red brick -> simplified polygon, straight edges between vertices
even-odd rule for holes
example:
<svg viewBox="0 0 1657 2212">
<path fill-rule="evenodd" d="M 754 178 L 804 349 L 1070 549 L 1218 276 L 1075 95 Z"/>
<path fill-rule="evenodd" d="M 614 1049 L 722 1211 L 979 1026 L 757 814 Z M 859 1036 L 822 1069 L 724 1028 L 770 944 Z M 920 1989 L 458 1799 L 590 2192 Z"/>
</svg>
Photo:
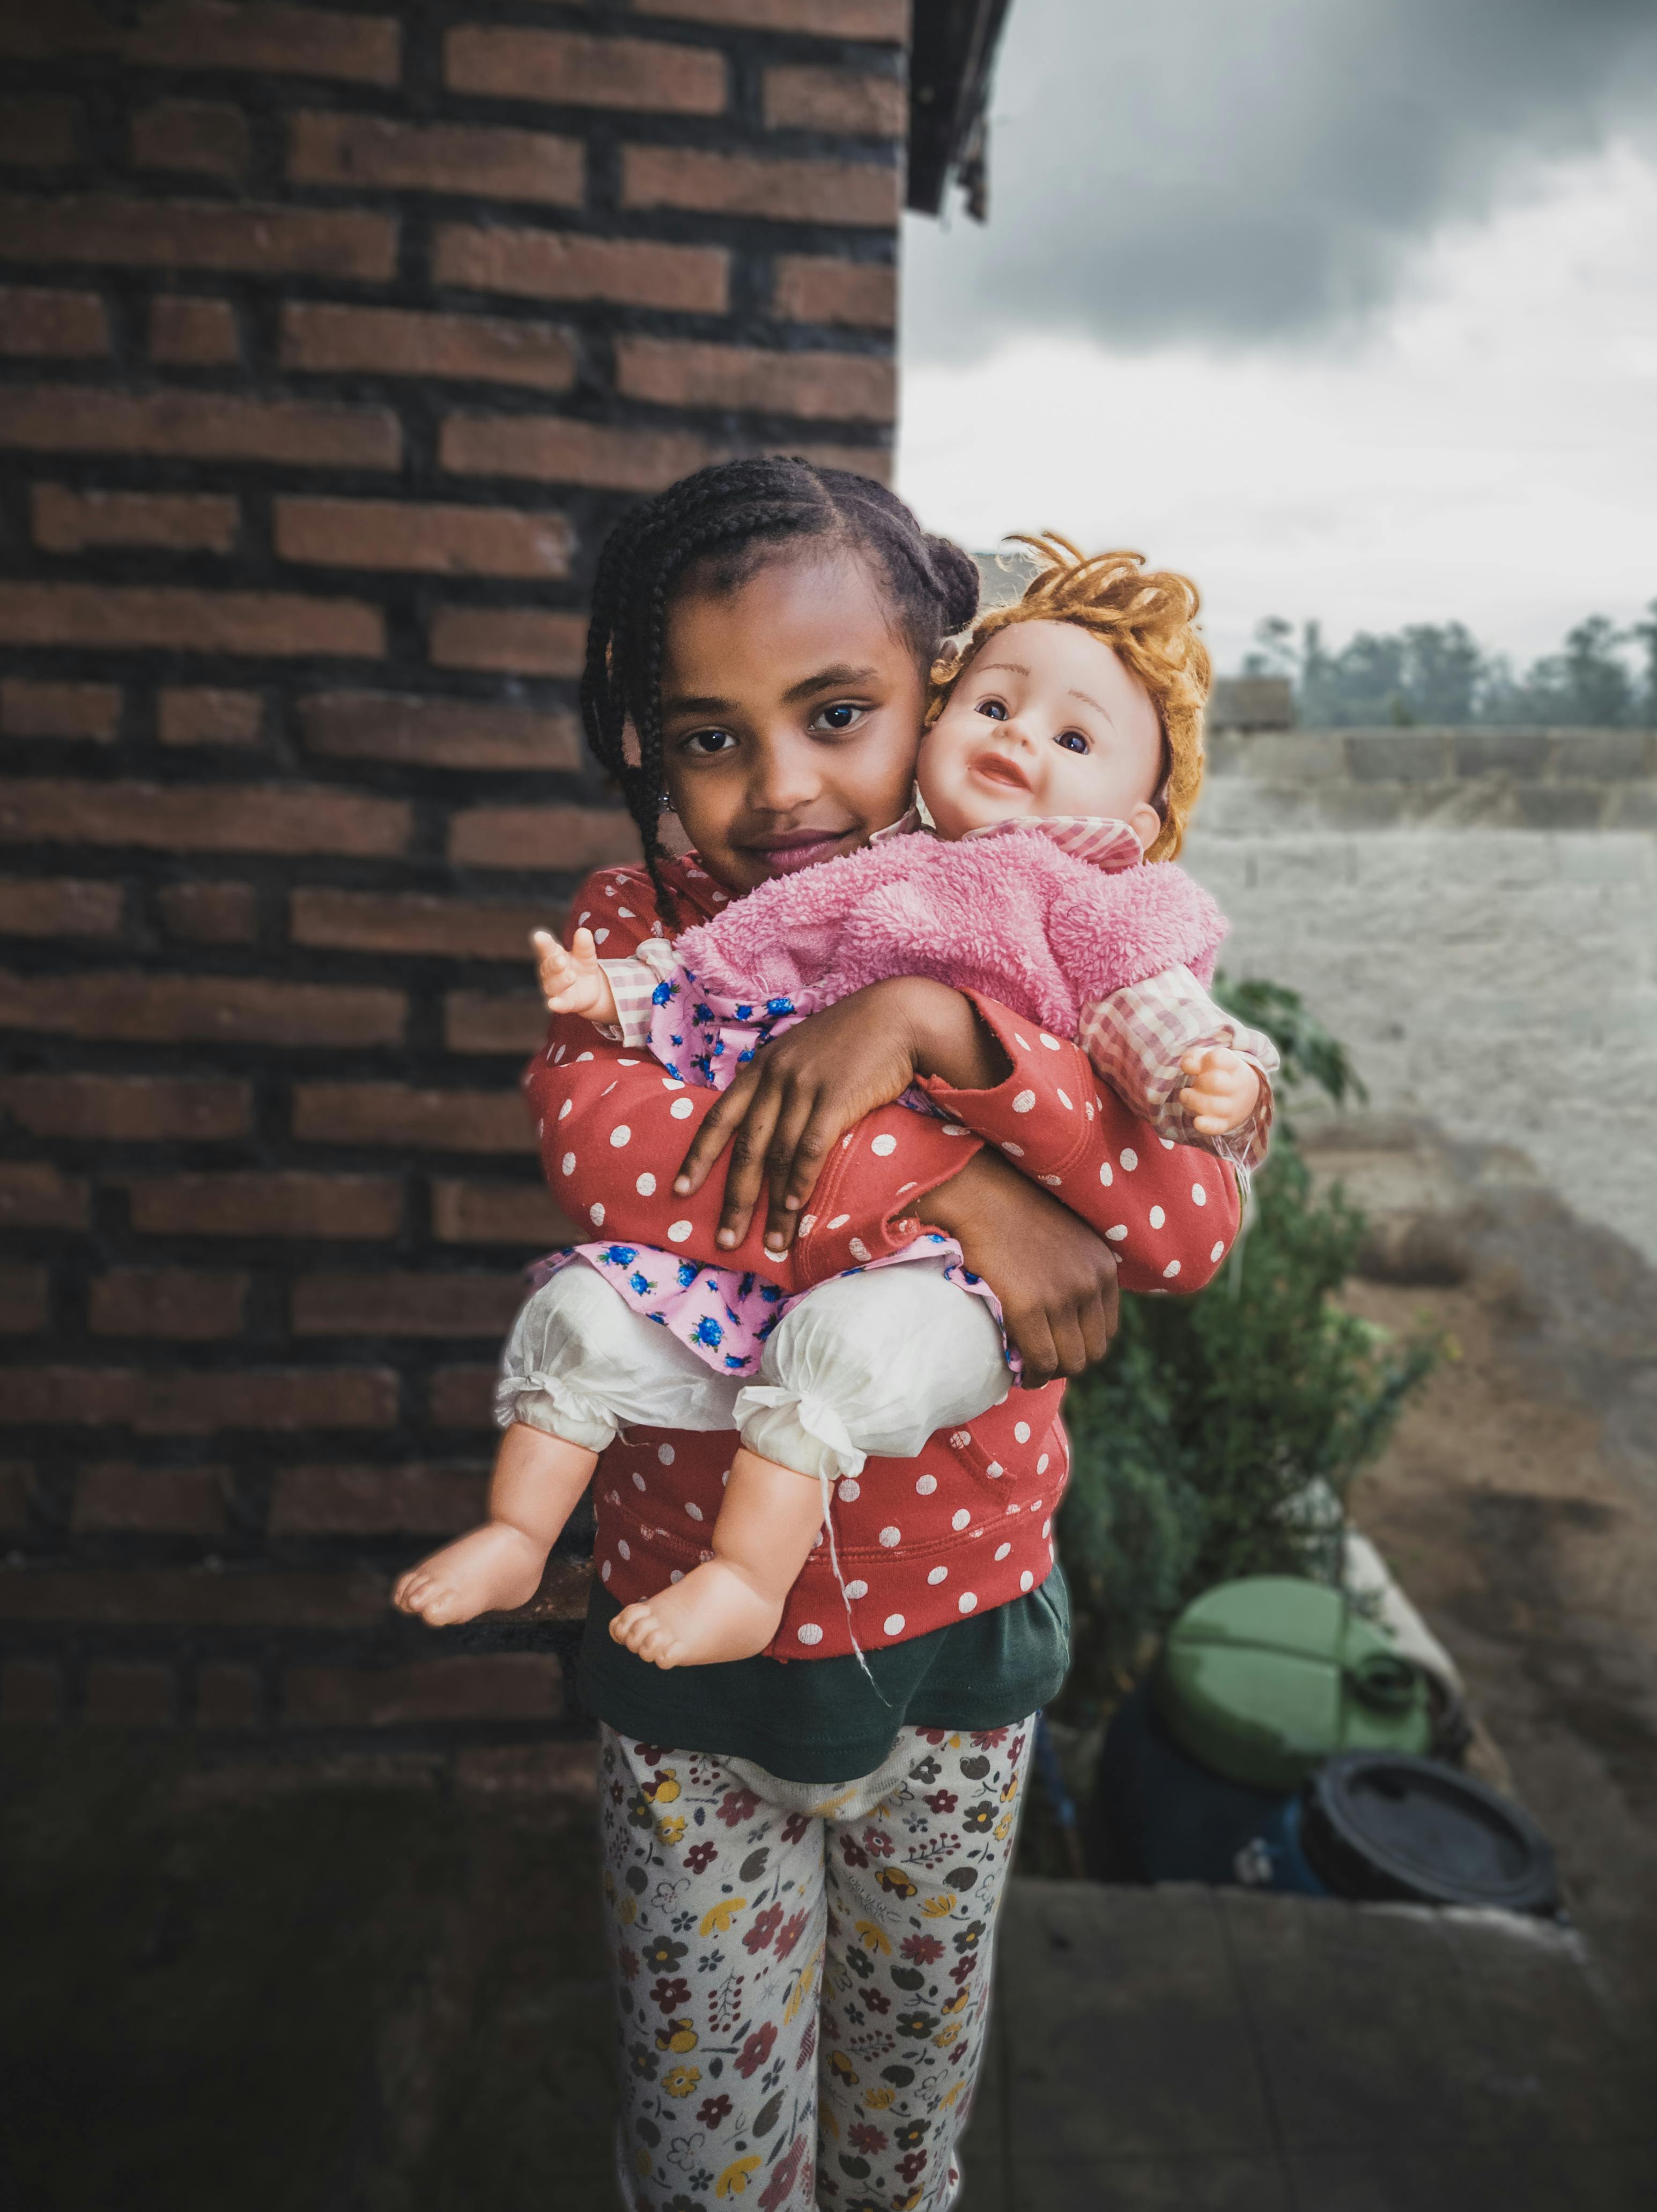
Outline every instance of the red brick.
<svg viewBox="0 0 1657 2212">
<path fill-rule="evenodd" d="M 715 456 L 707 441 L 686 433 L 618 430 L 557 417 L 494 416 L 461 414 L 448 416 L 441 428 L 440 465 L 450 473 L 549 482 L 652 493 L 701 467 Z"/>
<path fill-rule="evenodd" d="M 501 1245 L 545 1250 L 558 1243 L 578 1241 L 584 1230 L 562 1212 L 544 1185 L 435 1179 L 431 1187 L 433 1231 L 440 1243 Z"/>
<path fill-rule="evenodd" d="M 120 930 L 124 896 L 119 884 L 70 880 L 11 878 L 0 880 L 0 933 L 29 937 L 108 937 Z"/>
<path fill-rule="evenodd" d="M 774 221 L 894 229 L 900 214 L 901 171 L 885 163 L 857 164 L 769 157 L 663 147 L 630 146 L 622 149 L 622 206 L 629 209 L 677 208 L 707 214 L 749 216 Z"/>
<path fill-rule="evenodd" d="M 471 771 L 494 769 L 566 772 L 580 768 L 582 756 L 580 730 L 573 716 L 507 702 L 473 702 L 445 697 L 344 692 L 316 695 L 300 702 L 301 729 L 307 750 L 321 757 L 371 759 Z"/>
<path fill-rule="evenodd" d="M 278 592 L 216 592 L 175 587 L 13 584 L 0 586 L 0 642 L 93 650 L 150 649 L 272 657 L 382 658 L 385 649 L 384 619 L 379 610 L 360 601 Z"/>
<path fill-rule="evenodd" d="M 743 408 L 798 416 L 891 422 L 895 415 L 895 368 L 890 360 L 828 352 L 780 352 L 716 344 L 624 337 L 616 341 L 617 387 L 626 396 L 675 406 Z"/>
<path fill-rule="evenodd" d="M 445 1534 L 463 1531 L 483 1518 L 488 1478 L 484 1468 L 415 1464 L 398 1466 L 301 1466 L 284 1469 L 276 1477 L 269 1522 L 270 1534 L 378 1534 L 397 1533 Z"/>
<path fill-rule="evenodd" d="M 518 1652 L 440 1658 L 410 1666 L 381 1669 L 309 1668 L 292 1668 L 286 1679 L 283 1717 L 299 1726 L 377 1726 L 472 1720 L 543 1720 L 557 1717 L 562 1708 L 561 1674 L 558 1660 L 551 1654 Z"/>
<path fill-rule="evenodd" d="M 48 1164 L 30 1162 L 0 1163 L 0 1229 L 30 1227 L 82 1229 L 89 1224 L 89 1189 L 84 1179 L 67 1176 Z"/>
<path fill-rule="evenodd" d="M 291 984 L 251 978 L 170 975 L 147 972 L 106 971 L 59 977 L 24 977 L 0 973 L 0 1025 L 98 1040 L 355 1047 L 400 1042 L 407 1014 L 402 993 L 368 988 Z"/>
<path fill-rule="evenodd" d="M 0 444 L 34 451 L 104 453 L 208 460 L 246 460 L 284 465 L 396 469 L 401 455 L 401 428 L 389 410 L 298 400 L 263 401 L 199 392 L 117 392 L 86 387 L 54 386 L 8 390 L 6 407 L 0 410 Z"/>
<path fill-rule="evenodd" d="M 436 284 L 525 298 L 652 307 L 687 313 L 725 313 L 729 308 L 730 255 L 724 249 L 595 238 L 578 234 L 446 223 L 439 228 L 434 248 L 434 277 Z"/>
<path fill-rule="evenodd" d="M 0 1077 L 0 1105 L 30 1133 L 78 1139 L 209 1141 L 247 1134 L 251 1127 L 252 1091 L 249 1084 L 233 1080 L 163 1077 L 34 1074 Z"/>
<path fill-rule="evenodd" d="M 253 1668 L 228 1662 L 203 1664 L 197 1671 L 195 1724 L 204 1729 L 237 1729 L 255 1724 L 260 1717 L 261 1692 L 260 1679 Z"/>
<path fill-rule="evenodd" d="M 523 1298 L 523 1285 L 510 1271 L 497 1273 L 332 1273 L 300 1278 L 292 1289 L 292 1328 L 295 1336 L 500 1337 L 507 1330 Z"/>
<path fill-rule="evenodd" d="M 223 1533 L 229 1469 L 208 1466 L 156 1468 L 126 1462 L 104 1462 L 82 1468 L 76 1483 L 71 1525 L 77 1531 L 137 1531 L 147 1533 L 211 1535 Z"/>
<path fill-rule="evenodd" d="M 176 1268 L 120 1268 L 94 1280 L 89 1294 L 88 1326 L 93 1334 L 164 1338 L 174 1341 L 208 1340 L 236 1334 L 241 1329 L 249 1279 L 246 1275 Z"/>
<path fill-rule="evenodd" d="M 9 1724 L 55 1725 L 62 1719 L 64 1698 L 60 1669 L 50 1662 L 23 1660 L 8 1662 L 0 1671 L 0 1720 Z"/>
<path fill-rule="evenodd" d="M 299 1237 L 367 1241 L 395 1235 L 402 1223 L 404 1196 L 401 1182 L 391 1176 L 327 1175 L 292 1170 L 268 1173 L 254 1171 L 128 1178 L 133 1227 L 141 1233 L 181 1236 Z"/>
<path fill-rule="evenodd" d="M 468 26 L 450 30 L 446 40 L 446 79 L 451 91 L 569 106 L 701 115 L 719 115 L 726 107 L 726 69 L 723 57 L 710 49 L 586 34 Z"/>
<path fill-rule="evenodd" d="M 215 0 L 170 0 L 170 4 L 148 10 L 142 27 L 126 34 L 124 57 L 133 65 L 173 70 L 247 70 L 265 74 L 288 74 L 384 86 L 398 83 L 401 63 L 401 33 L 395 19 L 282 5 L 215 4 Z"/>
<path fill-rule="evenodd" d="M 247 120 L 240 109 L 223 104 L 174 100 L 163 101 L 133 116 L 131 129 L 131 159 L 138 169 L 198 173 L 226 179 L 238 178 L 246 169 L 252 149 Z"/>
<path fill-rule="evenodd" d="M 49 1316 L 49 1279 L 46 1269 L 39 1267 L 0 1264 L 0 1334 L 23 1334 L 33 1333 L 46 1327 Z"/>
<path fill-rule="evenodd" d="M 512 1055 L 519 1058 L 543 1043 L 548 1023 L 545 1013 L 532 991 L 520 991 L 509 996 L 476 992 L 458 992 L 448 994 L 444 1000 L 445 1042 L 449 1051 L 467 1054 Z"/>
<path fill-rule="evenodd" d="M 907 137 L 907 91 L 900 78 L 849 70 L 814 67 L 775 67 L 766 70 L 763 77 L 763 114 L 768 129 L 795 129 L 844 135 L 864 134 L 895 139 Z"/>
<path fill-rule="evenodd" d="M 450 825 L 449 859 L 458 864 L 489 867 L 581 871 L 610 863 L 639 860 L 638 833 L 629 816 L 615 808 L 517 806 L 480 807 L 455 813 Z"/>
<path fill-rule="evenodd" d="M 575 676 L 581 672 L 585 657 L 586 623 L 580 616 L 525 608 L 497 609 L 451 606 L 436 608 L 429 620 L 428 653 L 434 665 L 538 676 Z"/>
<path fill-rule="evenodd" d="M 282 359 L 286 368 L 319 372 L 361 371 L 375 374 L 519 385 L 554 392 L 566 391 L 574 381 L 576 356 L 568 335 L 549 325 L 476 316 L 310 303 L 289 303 L 283 309 Z"/>
<path fill-rule="evenodd" d="M 536 1144 L 522 1099 L 504 1091 L 419 1090 L 402 1085 L 303 1083 L 294 1085 L 292 1111 L 293 1134 L 301 1142 L 410 1147 L 431 1151 L 490 1153 L 533 1152 Z"/>
<path fill-rule="evenodd" d="M 0 1575 L 0 1618 L 19 1620 L 155 1626 L 341 1627 L 382 1625 L 389 1598 L 385 1578 L 361 1570 L 348 1573 L 226 1572 L 202 1568 L 38 1571 Z"/>
<path fill-rule="evenodd" d="M 275 548 L 279 558 L 297 562 L 390 571 L 562 579 L 569 574 L 572 534 L 567 519 L 553 511 L 292 496 L 275 502 Z"/>
<path fill-rule="evenodd" d="M 83 263 L 177 270 L 194 268 L 265 275 L 292 274 L 384 283 L 396 273 L 397 227 L 391 216 L 355 210 L 328 210 L 236 202 L 173 201 L 90 195 L 56 201 L 0 198 L 0 253 L 36 263 Z"/>
<path fill-rule="evenodd" d="M 258 693 L 209 687 L 165 688 L 157 695 L 157 733 L 162 744 L 172 746 L 208 745 L 242 747 L 257 744 L 260 738 L 264 702 Z"/>
<path fill-rule="evenodd" d="M 430 955 L 455 959 L 519 962 L 530 957 L 528 941 L 532 929 L 559 927 L 561 915 L 546 903 L 455 900 L 415 893 L 364 893 L 316 888 L 294 891 L 290 903 L 290 937 L 294 943 L 367 951 Z"/>
<path fill-rule="evenodd" d="M 88 1664 L 85 1674 L 83 1718 L 88 1725 L 154 1727 L 170 1724 L 173 1716 L 174 1680 L 170 1668 L 157 1662 L 96 1662 Z"/>
<path fill-rule="evenodd" d="M 38 95 L 0 101 L 0 165 L 23 167 L 55 167 L 70 165 L 76 159 L 80 106 L 76 101 Z"/>
<path fill-rule="evenodd" d="M 895 325 L 897 308 L 897 271 L 891 264 L 853 263 L 823 257 L 780 257 L 776 267 L 774 309 L 780 317 L 796 321 L 887 329 Z"/>
<path fill-rule="evenodd" d="M 257 933 L 257 905 L 254 888 L 244 883 L 189 883 L 163 886 L 157 894 L 157 902 L 166 930 L 175 938 L 192 943 L 223 944 L 252 942 Z"/>
<path fill-rule="evenodd" d="M 38 1370 L 9 1368 L 0 1407 L 0 1422 L 97 1427 L 130 1426 L 144 1434 L 209 1434 L 222 1430 L 385 1429 L 394 1425 L 397 1414 L 397 1376 L 386 1371 L 339 1369 L 252 1370 L 234 1373 L 179 1373 L 64 1366 Z M 0 1593 L 10 1578 L 0 1576 Z"/>
<path fill-rule="evenodd" d="M 10 678 L 0 682 L 0 728 L 15 737 L 112 739 L 117 732 L 122 696 L 118 687 L 102 684 L 42 682 Z"/>
<path fill-rule="evenodd" d="M 236 362 L 240 357 L 240 337 L 235 309 L 223 300 L 181 295 L 162 295 L 152 301 L 149 327 L 150 358 L 166 366 L 208 367 Z"/>
<path fill-rule="evenodd" d="M 20 1534 L 27 1528 L 34 1488 L 34 1471 L 31 1465 L 17 1462 L 0 1462 L 0 1531 L 9 1534 Z"/>
<path fill-rule="evenodd" d="M 910 0 L 634 0 L 634 12 L 641 15 L 799 34 L 903 45 L 908 37 Z"/>
<path fill-rule="evenodd" d="M 406 848 L 411 823 L 409 805 L 330 787 L 160 785 L 131 781 L 84 782 L 39 779 L 16 781 L 0 797 L 0 842 L 88 843 L 175 852 L 227 850 L 275 854 L 328 854 L 364 858 L 399 856 Z"/>
<path fill-rule="evenodd" d="M 233 497 L 206 495 L 100 491 L 78 492 L 59 484 L 37 483 L 32 489 L 33 541 L 44 550 L 67 555 L 104 547 L 138 547 L 166 551 L 198 550 L 228 554 L 234 549 L 240 526 L 240 503 Z"/>
<path fill-rule="evenodd" d="M 492 1431 L 495 1370 L 481 1366 L 439 1370 L 432 1377 L 429 1395 L 428 1420 L 435 1428 Z"/>
<path fill-rule="evenodd" d="M 0 287 L 0 355 L 85 357 L 106 356 L 110 349 L 107 320 L 103 302 L 96 295 L 42 289 Z M 17 404 L 17 395 L 8 393 L 8 411 Z"/>
<path fill-rule="evenodd" d="M 474 1746 L 460 1752 L 455 1764 L 455 1781 L 462 1790 L 488 1796 L 528 1799 L 568 1799 L 592 1803 L 598 1792 L 596 1747 L 587 1741 Z M 555 1559 L 550 1565 L 560 1572 L 557 1610 L 543 1610 L 549 1593 L 547 1582 L 533 1604 L 534 1619 L 585 1620 L 591 1574 L 569 1560 Z"/>
<path fill-rule="evenodd" d="M 580 141 L 542 132 L 446 124 L 417 124 L 361 114 L 307 112 L 291 117 L 288 173 L 292 181 L 301 184 L 440 193 L 579 208 L 585 195 L 585 152 Z"/>
</svg>

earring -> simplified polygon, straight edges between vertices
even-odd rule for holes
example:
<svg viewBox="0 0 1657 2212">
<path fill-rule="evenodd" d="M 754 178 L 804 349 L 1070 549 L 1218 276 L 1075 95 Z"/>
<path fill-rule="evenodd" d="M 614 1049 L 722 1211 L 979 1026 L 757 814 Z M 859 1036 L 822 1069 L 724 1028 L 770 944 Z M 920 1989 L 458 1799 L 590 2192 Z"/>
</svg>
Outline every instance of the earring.
<svg viewBox="0 0 1657 2212">
<path fill-rule="evenodd" d="M 658 811 L 673 811 L 671 796 L 664 789 L 658 796 Z"/>
</svg>

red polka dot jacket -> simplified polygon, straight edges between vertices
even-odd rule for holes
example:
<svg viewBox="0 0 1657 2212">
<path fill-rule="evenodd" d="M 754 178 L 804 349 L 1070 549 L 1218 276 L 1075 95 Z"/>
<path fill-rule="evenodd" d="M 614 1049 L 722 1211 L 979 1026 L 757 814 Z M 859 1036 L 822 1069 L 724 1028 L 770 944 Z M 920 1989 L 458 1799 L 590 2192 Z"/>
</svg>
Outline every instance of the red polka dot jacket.
<svg viewBox="0 0 1657 2212">
<path fill-rule="evenodd" d="M 922 1194 L 955 1175 L 983 1142 L 997 1146 L 1113 1243 L 1125 1291 L 1199 1290 L 1218 1268 L 1238 1231 L 1239 1198 L 1231 1169 L 1209 1153 L 1169 1146 L 1132 1115 L 1071 1042 L 1053 1051 L 1029 1021 L 975 993 L 969 994 L 1005 1052 L 1012 1072 L 995 1090 L 963 1093 L 933 1079 L 923 1085 L 951 1119 L 938 1121 L 895 1104 L 868 1116 L 836 1151 L 814 1191 L 810 1225 L 782 1262 L 763 1252 L 762 1209 L 741 1249 L 722 1252 L 714 1243 L 724 1185 L 722 1168 L 692 1200 L 673 1194 L 673 1175 L 718 1092 L 665 1087 L 659 1064 L 575 1018 L 555 1019 L 523 1078 L 549 1182 L 565 1212 L 617 1237 L 723 1267 L 754 1267 L 793 1293 L 907 1243 L 919 1232 L 913 1209 Z M 1064 1384 L 1019 1390 L 967 1426 L 936 1435 L 914 1460 L 871 1459 L 859 1479 L 838 1485 L 833 1533 L 847 1597 L 836 1584 L 827 1544 L 819 1545 L 791 1592 L 770 1656 L 822 1658 L 864 1650 L 911 1638 L 1030 1591 L 1053 1565 L 1053 1516 L 1068 1476 L 1068 1445 L 1059 1415 Z M 729 1435 L 634 1429 L 602 1456 L 595 1478 L 598 1569 L 621 1604 L 646 1596 L 705 1556 L 733 1444 Z M 627 957 L 658 923 L 657 896 L 642 867 L 616 867 L 591 876 L 572 908 L 570 924 L 592 927 L 604 958 Z M 718 914 L 726 896 L 693 859 L 668 865 L 682 927 Z"/>
</svg>

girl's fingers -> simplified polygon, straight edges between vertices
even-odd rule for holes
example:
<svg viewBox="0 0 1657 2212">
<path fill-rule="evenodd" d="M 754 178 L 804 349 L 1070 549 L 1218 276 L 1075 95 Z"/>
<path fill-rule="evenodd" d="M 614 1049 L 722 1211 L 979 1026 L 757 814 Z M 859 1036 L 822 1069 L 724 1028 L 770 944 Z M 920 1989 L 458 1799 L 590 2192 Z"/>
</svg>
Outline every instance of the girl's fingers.
<svg viewBox="0 0 1657 2212">
<path fill-rule="evenodd" d="M 773 1167 L 770 1204 L 765 1240 L 768 1249 L 785 1253 L 793 1242 L 804 1207 L 816 1187 L 825 1160 L 841 1132 L 817 1092 L 809 1091 L 800 1098 L 789 1101 L 786 1133 L 781 1123 L 774 1136 L 771 1151 Z"/>
<path fill-rule="evenodd" d="M 722 1248 L 731 1249 L 741 1243 L 748 1233 L 755 1207 L 766 1181 L 768 1156 L 781 1102 L 777 1085 L 762 1079 L 757 1084 L 745 1114 L 734 1135 L 717 1241 Z"/>
<path fill-rule="evenodd" d="M 674 1187 L 677 1195 L 694 1195 L 701 1187 L 744 1115 L 758 1081 L 758 1070 L 752 1066 L 737 1077 L 707 1115 L 682 1164 Z"/>
<path fill-rule="evenodd" d="M 1073 1306 L 1067 1306 L 1048 1316 L 1058 1373 L 1068 1377 L 1081 1374 L 1089 1364 L 1078 1310 Z"/>
<path fill-rule="evenodd" d="M 1017 1316 L 1005 1316 L 1006 1330 L 1021 1356 L 1026 1382 L 1039 1386 L 1052 1379 L 1058 1370 L 1057 1355 L 1047 1313 L 1039 1308 Z"/>
<path fill-rule="evenodd" d="M 1110 1328 L 1102 1297 L 1096 1295 L 1083 1304 L 1078 1316 L 1087 1366 L 1091 1367 L 1105 1358 L 1110 1339 Z"/>
</svg>

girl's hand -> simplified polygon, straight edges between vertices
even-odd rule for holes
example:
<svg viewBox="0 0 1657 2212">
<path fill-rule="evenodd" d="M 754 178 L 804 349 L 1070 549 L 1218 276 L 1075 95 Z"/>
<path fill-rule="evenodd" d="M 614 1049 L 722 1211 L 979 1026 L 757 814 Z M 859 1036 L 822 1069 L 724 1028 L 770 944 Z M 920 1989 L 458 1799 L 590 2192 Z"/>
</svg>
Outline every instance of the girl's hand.
<svg viewBox="0 0 1657 2212">
<path fill-rule="evenodd" d="M 769 1187 L 767 1249 L 785 1254 L 826 1159 L 839 1139 L 868 1114 L 898 1099 L 918 1075 L 938 1075 L 959 1089 L 991 1088 L 1009 1072 L 1001 1050 L 963 995 L 947 986 L 920 978 L 901 978 L 872 985 L 810 1017 L 762 1048 L 706 1117 L 673 1187 L 680 1196 L 699 1190 L 728 1143 L 732 1150 L 717 1241 L 725 1249 L 742 1243 L 762 1188 Z"/>
<path fill-rule="evenodd" d="M 548 931 L 533 931 L 531 941 L 537 954 L 539 984 L 549 1014 L 581 1017 L 598 1024 L 612 1024 L 617 1018 L 614 995 L 597 955 L 592 931 L 582 927 L 575 932 L 572 951 L 567 951 Z"/>
<path fill-rule="evenodd" d="M 1102 1237 L 987 1146 L 955 1176 L 916 1202 L 920 1218 L 957 1239 L 968 1267 L 984 1278 L 1001 1302 L 1005 1334 L 1022 1355 L 1025 1378 L 1032 1384 L 1077 1375 L 1102 1358 L 1120 1322 L 1116 1256 Z"/>
<path fill-rule="evenodd" d="M 1252 1064 L 1236 1051 L 1211 1046 L 1187 1054 L 1181 1062 L 1181 1070 L 1192 1081 L 1179 1094 L 1180 1103 L 1193 1118 L 1192 1126 L 1201 1135 L 1214 1136 L 1229 1133 L 1246 1124 L 1255 1112 L 1260 1093 L 1260 1079 Z"/>
</svg>

